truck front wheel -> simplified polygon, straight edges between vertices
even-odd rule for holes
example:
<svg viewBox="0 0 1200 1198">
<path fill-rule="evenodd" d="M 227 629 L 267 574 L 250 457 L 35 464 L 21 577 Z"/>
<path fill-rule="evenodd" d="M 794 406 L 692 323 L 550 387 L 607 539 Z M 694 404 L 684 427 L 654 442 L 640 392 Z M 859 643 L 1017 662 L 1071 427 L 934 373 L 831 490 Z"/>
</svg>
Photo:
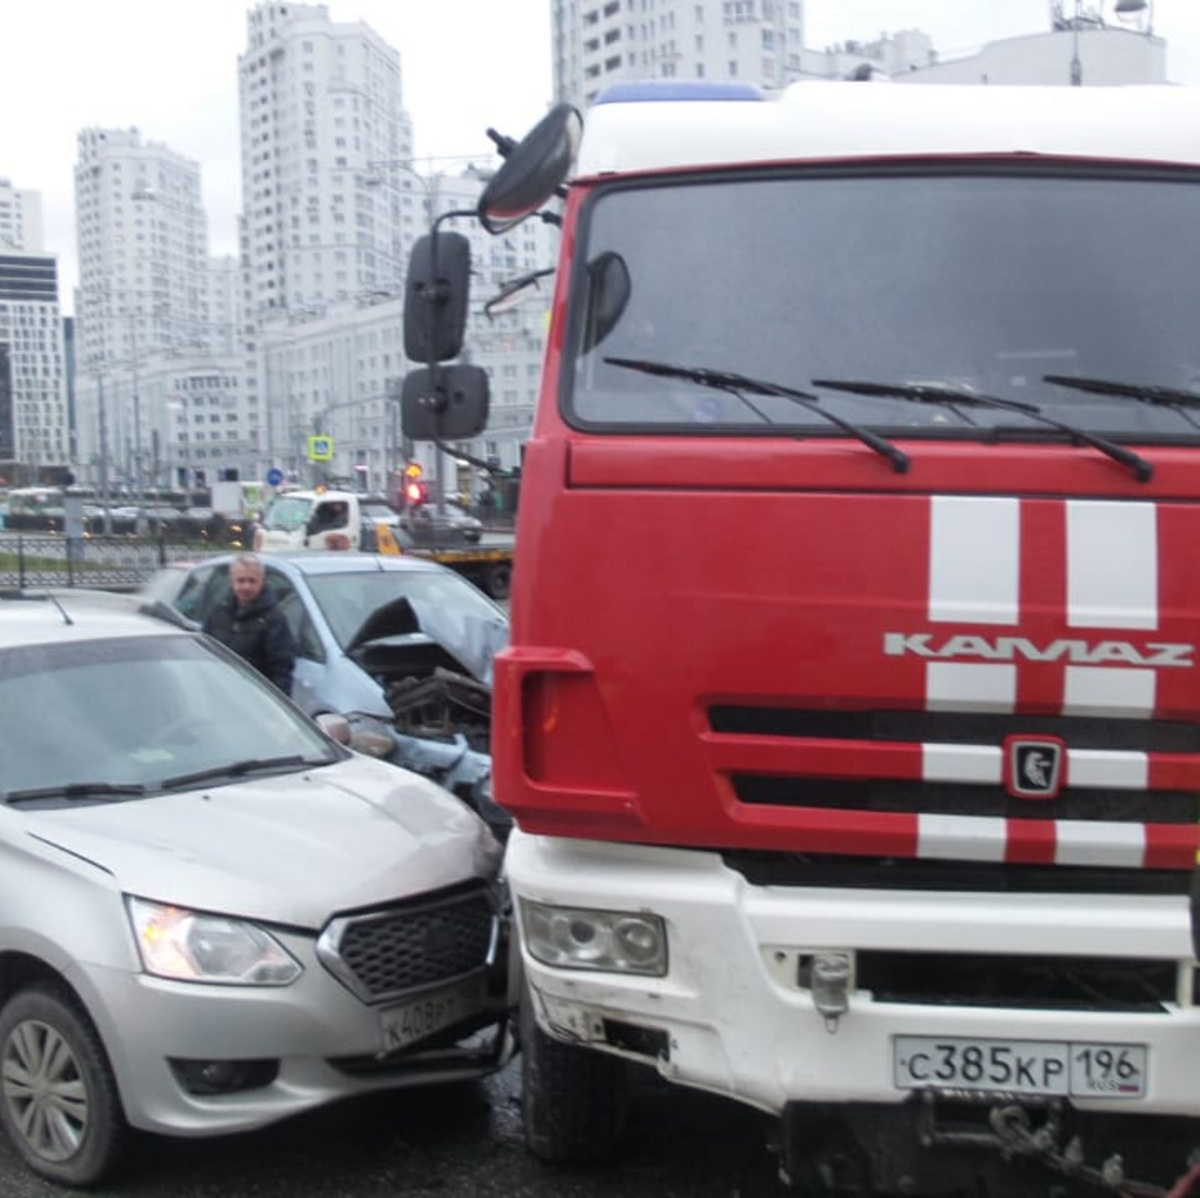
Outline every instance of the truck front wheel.
<svg viewBox="0 0 1200 1198">
<path fill-rule="evenodd" d="M 569 1163 L 597 1162 L 613 1158 L 622 1143 L 627 1120 L 629 1091 L 628 1070 L 621 1059 L 553 1039 L 537 1026 L 527 986 L 520 1005 L 520 1031 L 522 1063 L 522 1115 L 526 1144 L 532 1154 L 544 1162 Z"/>
</svg>

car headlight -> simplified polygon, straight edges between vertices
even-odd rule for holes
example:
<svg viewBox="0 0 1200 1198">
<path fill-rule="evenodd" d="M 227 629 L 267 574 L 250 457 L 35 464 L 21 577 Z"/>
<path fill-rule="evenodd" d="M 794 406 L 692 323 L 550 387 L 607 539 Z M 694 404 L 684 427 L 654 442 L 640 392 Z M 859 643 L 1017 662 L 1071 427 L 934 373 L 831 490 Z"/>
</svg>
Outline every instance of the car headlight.
<svg viewBox="0 0 1200 1198">
<path fill-rule="evenodd" d="M 247 921 L 207 914 L 128 896 L 127 904 L 143 966 L 152 975 L 176 980 L 247 986 L 286 986 L 302 973 L 302 967 L 271 934 Z"/>
<path fill-rule="evenodd" d="M 664 977 L 667 970 L 667 938 L 664 920 L 653 914 L 598 910 L 553 906 L 526 900 L 520 900 L 521 927 L 525 944 L 532 956 L 545 964 L 565 968 L 599 970 Z"/>
</svg>

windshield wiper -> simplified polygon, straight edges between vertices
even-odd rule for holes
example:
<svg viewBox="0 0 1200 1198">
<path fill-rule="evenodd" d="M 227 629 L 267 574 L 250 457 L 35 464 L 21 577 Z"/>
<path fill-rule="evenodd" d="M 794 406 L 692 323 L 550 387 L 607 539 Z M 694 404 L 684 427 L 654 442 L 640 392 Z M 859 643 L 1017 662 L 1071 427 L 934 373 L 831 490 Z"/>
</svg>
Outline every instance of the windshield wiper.
<svg viewBox="0 0 1200 1198">
<path fill-rule="evenodd" d="M 45 799 L 63 798 L 71 801 L 96 797 L 137 797 L 146 794 L 146 786 L 138 784 L 116 784 L 105 782 L 75 782 L 56 786 L 13 790 L 2 794 L 3 803 L 16 804 Z"/>
<path fill-rule="evenodd" d="M 1065 433 L 1077 442 L 1090 445 L 1112 459 L 1129 467 L 1139 482 L 1151 481 L 1154 471 L 1153 464 L 1130 449 L 1072 425 L 1044 415 L 1038 406 L 1014 400 L 1007 400 L 966 390 L 919 384 L 881 384 L 868 381 L 813 379 L 813 385 L 822 388 L 869 396 L 903 399 L 911 402 L 935 404 L 952 408 L 956 405 L 998 409 L 1016 412 L 1032 420 Z"/>
<path fill-rule="evenodd" d="M 313 761 L 302 755 L 290 755 L 271 758 L 246 759 L 199 771 L 164 779 L 161 785 L 163 789 L 183 789 L 200 782 L 225 778 L 235 778 L 258 772 L 265 772 L 297 765 L 315 765 L 328 764 L 332 758 Z"/>
<path fill-rule="evenodd" d="M 1093 378 L 1056 375 L 1043 375 L 1043 381 L 1068 388 L 1101 395 L 1128 398 L 1147 404 L 1167 408 L 1174 411 L 1194 426 L 1200 429 L 1200 423 L 1191 416 L 1186 409 L 1200 407 L 1200 395 L 1191 391 L 1159 385 L 1128 384 Z"/>
<path fill-rule="evenodd" d="M 827 420 L 889 460 L 897 473 L 906 473 L 910 464 L 909 456 L 890 442 L 869 430 L 838 417 L 821 406 L 819 396 L 786 386 L 732 372 L 700 367 L 688 367 L 647 360 L 606 357 L 604 361 L 609 364 L 658 376 L 688 380 L 707 387 L 732 394 L 766 423 L 775 424 L 768 415 L 748 399 L 744 393 L 783 397 Z"/>
</svg>

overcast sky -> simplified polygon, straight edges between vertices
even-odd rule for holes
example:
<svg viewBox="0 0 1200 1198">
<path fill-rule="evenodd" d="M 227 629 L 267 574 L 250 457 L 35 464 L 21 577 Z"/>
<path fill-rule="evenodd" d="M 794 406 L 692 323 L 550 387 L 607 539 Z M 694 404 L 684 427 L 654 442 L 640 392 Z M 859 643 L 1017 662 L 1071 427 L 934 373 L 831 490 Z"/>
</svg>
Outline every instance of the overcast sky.
<svg viewBox="0 0 1200 1198">
<path fill-rule="evenodd" d="M 240 208 L 237 56 L 244 47 L 248 0 L 0 0 L 0 174 L 19 188 L 42 191 L 46 249 L 61 258 L 63 311 L 73 310 L 74 262 L 73 172 L 76 134 L 85 126 L 137 126 L 143 134 L 200 163 L 213 253 L 236 252 L 236 215 Z M 491 148 L 484 131 L 489 126 L 518 137 L 540 118 L 551 98 L 549 0 L 326 0 L 334 21 L 364 20 L 401 54 L 403 104 L 414 120 L 417 157 L 484 154 Z M 867 40 L 908 27 L 924 30 L 944 57 L 968 52 L 987 41 L 1049 29 L 1050 0 L 806 0 L 806 43 L 817 49 L 848 39 Z M 1200 0 L 1153 0 L 1154 30 L 1168 41 L 1168 73 L 1171 81 L 1200 85 Z M 1111 16 L 1114 0 L 1087 0 L 1084 8 L 1101 7 Z"/>
</svg>

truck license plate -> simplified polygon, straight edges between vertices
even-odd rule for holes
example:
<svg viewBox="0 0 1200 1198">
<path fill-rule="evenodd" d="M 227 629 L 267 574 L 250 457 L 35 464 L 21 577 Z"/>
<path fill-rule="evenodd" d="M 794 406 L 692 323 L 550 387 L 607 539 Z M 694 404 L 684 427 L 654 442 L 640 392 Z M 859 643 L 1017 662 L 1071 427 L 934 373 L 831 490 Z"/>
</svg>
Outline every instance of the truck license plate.
<svg viewBox="0 0 1200 1198">
<path fill-rule="evenodd" d="M 382 1054 L 392 1053 L 457 1023 L 483 1010 L 485 1003 L 484 975 L 478 974 L 470 978 L 425 993 L 407 1001 L 384 1008 L 380 1012 L 382 1036 Z"/>
<path fill-rule="evenodd" d="M 1147 1061 L 1146 1045 L 1101 1043 L 913 1036 L 898 1036 L 893 1039 L 895 1085 L 905 1089 L 987 1090 L 1033 1095 L 1139 1098 L 1145 1095 Z"/>
</svg>

